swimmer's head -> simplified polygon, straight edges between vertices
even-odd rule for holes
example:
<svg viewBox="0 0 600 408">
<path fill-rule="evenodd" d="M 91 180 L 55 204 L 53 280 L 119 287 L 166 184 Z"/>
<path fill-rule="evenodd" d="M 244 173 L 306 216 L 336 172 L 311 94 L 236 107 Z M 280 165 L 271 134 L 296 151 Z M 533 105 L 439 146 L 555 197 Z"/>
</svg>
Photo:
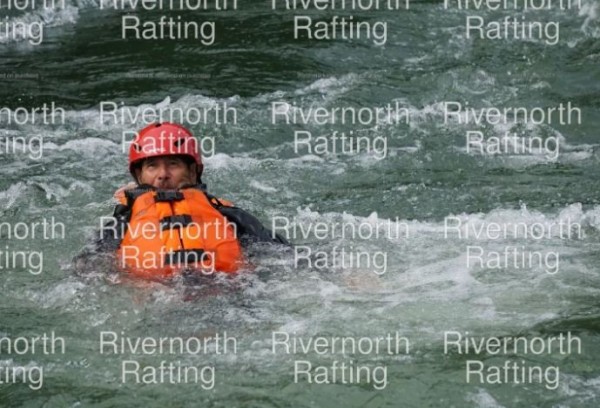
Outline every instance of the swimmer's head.
<svg viewBox="0 0 600 408">
<path fill-rule="evenodd" d="M 179 125 L 165 122 L 149 125 L 140 131 L 129 149 L 129 168 L 130 172 L 138 184 L 148 184 L 160 189 L 174 189 L 186 185 L 200 183 L 203 167 L 198 143 L 189 130 Z"/>
</svg>

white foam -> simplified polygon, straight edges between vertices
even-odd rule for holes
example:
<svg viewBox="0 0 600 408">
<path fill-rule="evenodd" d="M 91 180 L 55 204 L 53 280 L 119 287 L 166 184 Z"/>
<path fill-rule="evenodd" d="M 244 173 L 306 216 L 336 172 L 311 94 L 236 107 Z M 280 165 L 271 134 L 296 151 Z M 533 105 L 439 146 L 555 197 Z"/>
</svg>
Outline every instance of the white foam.
<svg viewBox="0 0 600 408">
<path fill-rule="evenodd" d="M 5 210 L 11 208 L 22 194 L 26 188 L 24 182 L 18 182 L 12 185 L 5 191 L 0 191 L 0 203 L 3 203 L 2 206 Z"/>
<path fill-rule="evenodd" d="M 72 302 L 74 298 L 78 296 L 80 292 L 85 286 L 82 282 L 76 281 L 66 281 L 49 288 L 50 289 L 40 292 L 28 291 L 28 298 L 35 302 L 42 308 L 48 308 L 66 306 Z"/>
<path fill-rule="evenodd" d="M 523 204 L 520 210 L 504 209 L 495 209 L 488 213 L 484 213 L 468 214 L 464 213 L 456 215 L 461 221 L 465 228 L 480 228 L 482 224 L 496 223 L 506 225 L 514 225 L 523 223 L 530 226 L 536 224 L 543 225 L 546 231 L 550 231 L 555 238 L 559 238 L 560 229 L 556 228 L 552 229 L 551 226 L 562 223 L 565 224 L 571 223 L 573 225 L 580 224 L 582 227 L 582 234 L 581 238 L 573 234 L 572 239 L 586 239 L 585 227 L 593 228 L 600 231 L 600 206 L 596 206 L 588 210 L 584 211 L 581 203 L 573 203 L 560 210 L 559 214 L 553 215 L 548 215 L 535 210 L 530 210 Z"/>
<path fill-rule="evenodd" d="M 275 187 L 269 186 L 256 180 L 252 180 L 250 183 L 250 186 L 261 191 L 270 193 L 274 193 L 278 191 Z"/>
<path fill-rule="evenodd" d="M 470 402 L 475 403 L 478 408 L 504 408 L 504 406 L 500 404 L 495 400 L 493 396 L 488 393 L 485 389 L 478 388 L 476 393 L 468 393 L 466 400 Z"/>
<path fill-rule="evenodd" d="M 259 95 L 250 99 L 250 103 L 269 103 L 273 101 L 278 101 L 284 98 L 289 97 L 299 96 L 303 97 L 314 96 L 322 103 L 326 103 L 334 100 L 368 79 L 370 74 L 359 74 L 352 73 L 337 77 L 333 76 L 325 78 L 321 78 L 292 92 L 282 91 L 280 90 Z"/>
<path fill-rule="evenodd" d="M 250 157 L 233 157 L 227 154 L 223 153 L 217 153 L 211 157 L 204 158 L 204 162 L 211 170 L 236 168 L 237 169 L 245 169 L 256 166 L 260 164 L 261 160 L 249 158 Z"/>
<path fill-rule="evenodd" d="M 587 36 L 594 38 L 600 38 L 600 26 L 598 23 L 600 12 L 600 3 L 593 1 L 586 1 L 578 13 L 579 17 L 586 17 L 580 29 Z"/>
<path fill-rule="evenodd" d="M 29 25 L 33 23 L 42 24 L 46 27 L 56 27 L 69 24 L 75 24 L 78 19 L 78 8 L 72 6 L 68 6 L 63 9 L 59 7 L 57 8 L 45 8 L 37 9 L 19 16 L 6 20 L 1 21 L 11 29 L 16 23 L 17 25 L 24 24 Z M 27 32 L 22 32 L 14 33 L 10 29 L 7 37 L 4 35 L 4 31 L 0 32 L 0 44 L 4 44 L 14 42 L 27 41 L 34 38 Z M 48 35 L 44 30 L 44 36 Z"/>
<path fill-rule="evenodd" d="M 347 74 L 339 78 L 333 77 L 319 79 L 305 87 L 294 91 L 295 95 L 304 95 L 316 92 L 331 96 L 335 96 L 347 92 L 352 86 L 357 84 L 360 80 L 358 74 L 350 73 L 352 74 Z"/>
<path fill-rule="evenodd" d="M 57 150 L 61 151 L 66 150 L 72 150 L 85 154 L 96 159 L 101 152 L 108 153 L 108 152 L 115 153 L 121 150 L 121 146 L 109 140 L 92 137 L 86 137 L 88 138 L 70 140 L 60 146 L 52 142 L 44 143 L 44 150 Z"/>
</svg>

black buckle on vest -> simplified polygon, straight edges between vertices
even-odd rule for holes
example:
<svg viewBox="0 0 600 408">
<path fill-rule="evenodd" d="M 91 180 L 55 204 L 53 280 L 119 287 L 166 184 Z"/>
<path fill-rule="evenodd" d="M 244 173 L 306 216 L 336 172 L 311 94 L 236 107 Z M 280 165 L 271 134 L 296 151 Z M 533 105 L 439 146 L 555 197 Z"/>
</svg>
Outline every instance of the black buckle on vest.
<svg viewBox="0 0 600 408">
<path fill-rule="evenodd" d="M 160 190 L 156 192 L 155 197 L 155 202 L 169 202 L 180 201 L 184 199 L 184 194 L 179 191 Z"/>
<path fill-rule="evenodd" d="M 180 250 L 165 254 L 165 265 L 202 263 L 208 258 L 209 260 L 209 254 L 202 249 L 189 249 L 185 250 Z"/>
<path fill-rule="evenodd" d="M 160 221 L 161 230 L 169 229 L 182 228 L 187 226 L 192 223 L 192 217 L 186 214 L 185 215 L 181 215 L 169 216 L 162 218 Z"/>
<path fill-rule="evenodd" d="M 153 187 L 149 185 L 144 184 L 129 190 L 125 190 L 125 194 L 127 201 L 127 205 L 131 208 L 132 208 L 135 201 L 138 197 L 147 192 L 153 190 Z"/>
</svg>

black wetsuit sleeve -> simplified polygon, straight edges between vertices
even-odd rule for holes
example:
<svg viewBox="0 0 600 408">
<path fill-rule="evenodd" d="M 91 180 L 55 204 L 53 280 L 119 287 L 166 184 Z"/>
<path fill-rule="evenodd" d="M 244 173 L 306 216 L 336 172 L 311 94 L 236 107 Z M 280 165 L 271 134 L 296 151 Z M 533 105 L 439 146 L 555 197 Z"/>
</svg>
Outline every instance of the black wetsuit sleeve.
<svg viewBox="0 0 600 408">
<path fill-rule="evenodd" d="M 113 252 L 118 249 L 125 234 L 127 226 L 131 213 L 130 207 L 120 204 L 115 207 L 113 215 L 113 219 L 104 224 L 99 233 L 99 239 L 96 240 L 95 245 L 95 250 L 98 252 Z"/>
<path fill-rule="evenodd" d="M 126 230 L 127 223 L 130 217 L 130 212 L 128 207 L 123 205 L 117 205 L 113 214 L 113 219 L 105 222 L 101 229 L 95 231 L 95 235 L 96 239 L 90 241 L 85 246 L 73 259 L 73 265 L 75 274 L 82 276 L 95 272 L 108 272 L 113 271 L 114 256 L 115 252 L 119 247 Z"/>
<path fill-rule="evenodd" d="M 287 246 L 291 246 L 288 241 L 278 234 L 273 234 L 271 230 L 262 225 L 258 219 L 249 213 L 237 207 L 221 206 L 216 207 L 226 219 L 236 225 L 238 238 L 243 245 L 257 242 L 282 244 Z"/>
</svg>

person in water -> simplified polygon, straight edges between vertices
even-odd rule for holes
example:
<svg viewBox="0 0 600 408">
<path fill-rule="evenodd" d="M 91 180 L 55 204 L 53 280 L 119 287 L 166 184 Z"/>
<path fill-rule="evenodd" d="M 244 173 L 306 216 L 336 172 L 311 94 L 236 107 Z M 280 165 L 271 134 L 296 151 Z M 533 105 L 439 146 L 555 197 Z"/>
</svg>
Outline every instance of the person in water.
<svg viewBox="0 0 600 408">
<path fill-rule="evenodd" d="M 204 169 L 197 141 L 190 131 L 184 127 L 173 123 L 156 123 L 143 128 L 129 148 L 129 170 L 135 182 L 121 188 L 114 194 L 119 203 L 114 210 L 113 221 L 104 225 L 100 232 L 100 238 L 95 242 L 93 252 L 116 254 L 117 268 L 137 276 L 154 279 L 168 278 L 184 272 L 193 272 L 208 275 L 217 272 L 234 273 L 245 266 L 246 260 L 243 249 L 254 243 L 273 243 L 289 245 L 286 240 L 263 226 L 256 217 L 226 201 L 215 197 L 208 193 L 201 179 Z"/>
</svg>

